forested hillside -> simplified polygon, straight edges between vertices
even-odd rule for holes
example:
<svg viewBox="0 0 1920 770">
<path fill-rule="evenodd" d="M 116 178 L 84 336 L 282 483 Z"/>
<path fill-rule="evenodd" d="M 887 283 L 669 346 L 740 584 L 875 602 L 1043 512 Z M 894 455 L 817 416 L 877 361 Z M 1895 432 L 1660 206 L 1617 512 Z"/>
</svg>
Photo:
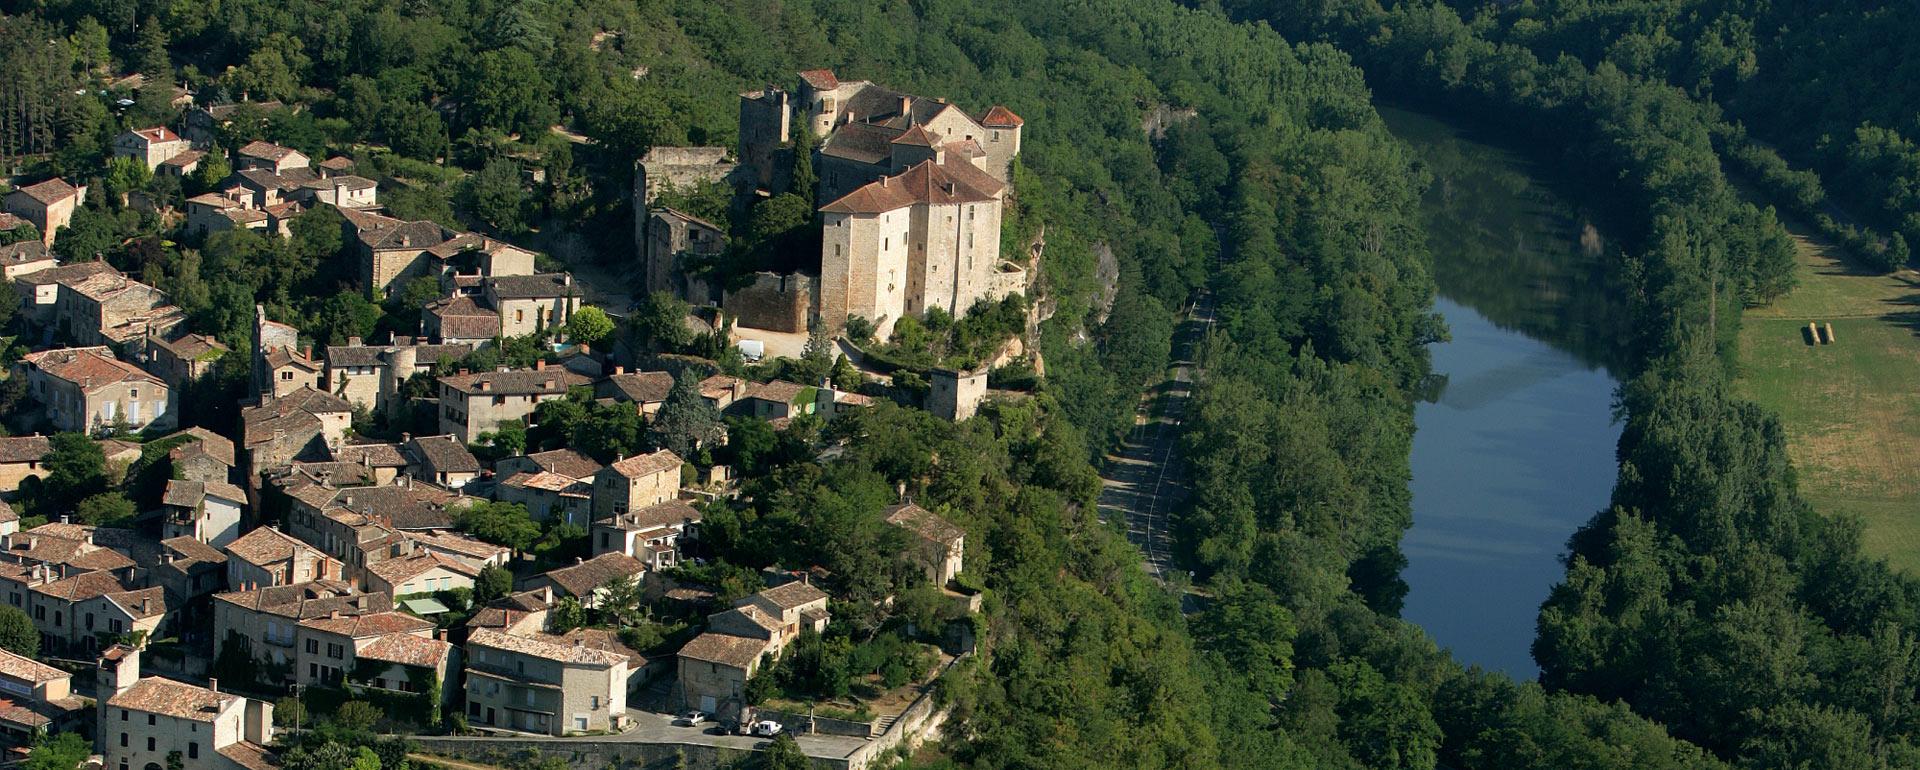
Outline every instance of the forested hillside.
<svg viewBox="0 0 1920 770">
<path fill-rule="evenodd" d="M 1543 607 L 1535 652 L 1548 688 L 1621 701 L 1729 761 L 1751 767 L 1902 767 L 1914 764 L 1916 598 L 1919 585 L 1860 555 L 1855 525 L 1818 516 L 1798 498 L 1777 419 L 1731 394 L 1725 374 L 1735 353 L 1727 342 L 1742 303 L 1763 302 L 1786 288 L 1788 251 L 1772 215 L 1741 203 L 1729 190 L 1713 148 L 1715 111 L 1662 81 L 1634 77 L 1609 60 L 1590 67 L 1575 58 L 1542 55 L 1498 37 L 1538 29 L 1529 22 L 1468 24 L 1446 4 L 1413 2 L 1382 8 L 1367 3 L 1279 8 L 1237 3 L 1235 14 L 1343 42 L 1378 85 L 1397 97 L 1499 126 L 1513 143 L 1581 170 L 1597 198 L 1615 200 L 1616 231 L 1630 233 L 1618 270 L 1636 286 L 1638 373 L 1622 394 L 1621 474 L 1610 507 L 1573 538 L 1567 579 Z"/>
<path fill-rule="evenodd" d="M 5 6 L 0 53 L 15 81 L 0 93 L 0 156 L 37 174 L 101 175 L 106 142 L 121 129 L 166 120 L 174 83 L 190 84 L 199 100 L 278 99 L 305 107 L 239 123 L 294 148 L 356 147 L 401 215 L 465 223 L 575 259 L 630 270 L 631 163 L 651 145 L 734 143 L 736 94 L 818 66 L 975 107 L 1002 102 L 1027 121 L 1007 239 L 1019 246 L 1044 233 L 1045 379 L 1037 397 L 955 427 L 888 406 L 851 424 L 861 440 L 826 462 L 777 444 L 754 464 L 753 505 L 712 522 L 716 545 L 743 567 L 796 558 L 864 577 L 887 540 L 869 514 L 898 485 L 956 514 L 988 592 L 981 658 L 940 685 L 957 714 L 937 763 L 984 768 L 1570 768 L 1869 767 L 1913 762 L 1916 586 L 1858 558 L 1851 531 L 1814 516 L 1796 498 L 1773 421 L 1727 396 L 1721 373 L 1741 306 L 1779 295 L 1791 281 L 1789 249 L 1772 213 L 1738 201 L 1714 158 L 1714 111 L 1672 88 L 1499 41 L 1440 4 L 1229 2 L 1195 11 L 1161 0 L 792 1 L 466 0 L 224 0 L 216 4 L 58 0 Z M 1629 244 L 1616 268 L 1634 291 L 1639 375 L 1623 398 L 1628 422 L 1617 505 L 1577 538 L 1569 577 L 1542 615 L 1543 688 L 1460 667 L 1398 618 L 1413 387 L 1428 373 L 1424 345 L 1444 337 L 1413 206 L 1426 180 L 1373 112 L 1368 82 L 1391 96 L 1518 129 L 1514 140 L 1556 148 Z M 1220 312 L 1186 445 L 1197 491 L 1182 546 L 1211 596 L 1193 616 L 1140 571 L 1137 552 L 1095 515 L 1092 461 L 1127 427 L 1139 391 L 1165 369 L 1176 310 L 1210 285 Z M 107 204 L 61 239 L 71 259 L 107 258 L 199 303 L 189 309 L 229 337 L 249 300 L 329 330 L 370 329 L 382 311 L 347 300 L 311 250 L 323 227 L 286 245 L 172 243 L 133 210 Z M 120 103 L 98 96 L 97 82 L 137 70 L 153 79 Z M 1119 262 L 1117 297 L 1103 309 L 1096 262 L 1104 248 Z M 1154 135 L 1144 117 L 1193 112 Z"/>
</svg>

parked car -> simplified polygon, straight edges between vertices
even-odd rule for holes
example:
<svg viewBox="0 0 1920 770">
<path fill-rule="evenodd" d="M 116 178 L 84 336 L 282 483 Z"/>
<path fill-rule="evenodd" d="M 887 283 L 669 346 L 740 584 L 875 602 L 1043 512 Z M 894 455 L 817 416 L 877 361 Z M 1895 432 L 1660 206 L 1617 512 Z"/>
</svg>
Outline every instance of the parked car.
<svg viewBox="0 0 1920 770">
<path fill-rule="evenodd" d="M 772 737 L 778 735 L 784 730 L 780 723 L 769 720 L 763 720 L 753 724 L 752 729 L 753 734 L 760 737 Z"/>
<path fill-rule="evenodd" d="M 704 723 L 709 720 L 710 715 L 704 712 L 696 710 L 690 710 L 683 713 L 678 720 L 681 724 L 688 726 L 696 726 Z"/>
</svg>

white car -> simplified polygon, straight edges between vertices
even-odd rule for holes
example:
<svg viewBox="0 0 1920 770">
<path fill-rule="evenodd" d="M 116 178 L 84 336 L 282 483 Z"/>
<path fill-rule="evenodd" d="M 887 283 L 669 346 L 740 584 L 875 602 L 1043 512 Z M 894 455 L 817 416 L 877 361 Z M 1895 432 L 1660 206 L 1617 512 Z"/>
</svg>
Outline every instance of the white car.
<svg viewBox="0 0 1920 770">
<path fill-rule="evenodd" d="M 688 726 L 696 726 L 705 723 L 709 717 L 707 713 L 696 710 L 690 710 L 680 715 L 679 722 Z"/>
<path fill-rule="evenodd" d="M 754 723 L 752 726 L 752 733 L 757 736 L 764 737 L 772 737 L 778 735 L 784 730 L 780 723 L 769 720 L 763 720 Z"/>
</svg>

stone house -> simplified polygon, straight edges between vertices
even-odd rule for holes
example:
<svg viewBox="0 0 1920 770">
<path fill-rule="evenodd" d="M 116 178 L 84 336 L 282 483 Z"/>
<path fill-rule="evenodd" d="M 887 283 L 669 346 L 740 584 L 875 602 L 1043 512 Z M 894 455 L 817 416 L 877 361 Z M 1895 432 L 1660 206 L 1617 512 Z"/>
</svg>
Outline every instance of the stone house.
<svg viewBox="0 0 1920 770">
<path fill-rule="evenodd" d="M 467 642 L 467 703 L 469 724 L 478 727 L 492 727 L 550 735 L 622 730 L 628 722 L 626 698 L 629 675 L 627 656 L 544 634 L 512 635 L 485 628 L 472 630 Z"/>
<path fill-rule="evenodd" d="M 672 451 L 663 449 L 652 453 L 622 458 L 597 473 L 594 482 L 593 511 L 595 519 L 607 518 L 671 500 L 678 495 L 684 461 Z"/>
<path fill-rule="evenodd" d="M 18 491 L 21 483 L 28 477 L 44 477 L 45 471 L 43 464 L 46 456 L 50 451 L 50 438 L 39 435 L 0 438 L 0 494 L 11 494 Z M 17 515 L 12 522 L 17 531 Z M 0 531 L 1 536 L 12 532 Z"/>
<path fill-rule="evenodd" d="M 292 534 L 317 547 L 347 566 L 346 576 L 358 580 L 368 580 L 367 570 L 384 560 L 413 556 L 421 550 L 412 535 L 451 530 L 454 510 L 465 503 L 465 498 L 430 484 L 416 482 L 409 475 L 387 485 L 335 488 L 325 483 L 292 485 L 284 490 L 290 500 L 287 518 Z"/>
<path fill-rule="evenodd" d="M 789 640 L 798 636 L 801 631 L 810 629 L 816 633 L 823 633 L 829 619 L 827 608 L 828 595 L 804 581 L 795 581 L 763 590 L 735 602 L 737 607 L 754 606 L 778 621 L 782 629 L 782 637 Z"/>
<path fill-rule="evenodd" d="M 329 485 L 346 486 L 357 483 L 377 486 L 391 484 L 411 463 L 402 451 L 402 444 L 374 444 L 359 444 L 343 446 L 334 451 L 334 462 L 322 464 L 306 464 L 314 469 L 330 474 Z M 357 466 L 358 470 L 354 476 L 365 480 L 357 482 L 346 480 L 343 465 Z"/>
<path fill-rule="evenodd" d="M 120 274 L 109 263 L 99 260 L 57 266 L 21 275 L 15 281 L 22 295 L 23 310 L 28 319 L 38 326 L 53 324 L 60 294 L 70 285 L 99 274 Z"/>
<path fill-rule="evenodd" d="M 822 140 L 814 167 L 820 179 L 817 200 L 831 200 L 882 176 L 896 174 L 935 147 L 963 155 L 1002 182 L 1007 181 L 1011 162 L 1020 150 L 1023 119 L 998 104 L 976 118 L 944 99 L 916 97 L 863 80 L 842 81 L 831 70 L 819 69 L 800 72 L 796 106 L 805 115 L 803 128 Z M 746 126 L 742 126 L 742 137 L 750 135 Z"/>
<path fill-rule="evenodd" d="M 563 398 L 572 387 L 590 384 L 590 378 L 562 369 L 546 367 L 542 359 L 532 370 L 511 370 L 471 373 L 464 372 L 440 378 L 440 430 L 464 442 L 472 442 L 480 433 L 492 431 L 502 422 L 522 419 L 532 413 L 538 403 Z"/>
<path fill-rule="evenodd" d="M 795 582 L 771 588 L 738 600 L 733 608 L 709 616 L 708 630 L 687 642 L 677 654 L 680 694 L 683 705 L 736 720 L 745 704 L 743 694 L 746 683 L 766 660 L 775 659 L 803 631 L 823 632 L 829 619 L 826 594 L 804 582 Z"/>
<path fill-rule="evenodd" d="M 694 265 L 715 259 L 726 250 L 727 235 L 718 225 L 666 206 L 649 209 L 641 221 L 640 248 L 644 266 L 645 289 L 649 292 L 665 291 L 697 304 L 709 304 L 715 301 L 712 286 L 692 274 Z"/>
<path fill-rule="evenodd" d="M 147 339 L 154 336 L 165 336 L 185 322 L 185 312 L 173 304 L 165 292 L 111 271 L 63 283 L 55 303 L 54 318 L 56 331 L 83 345 L 111 345 L 121 354 L 131 358 L 145 356 Z"/>
<path fill-rule="evenodd" d="M 265 170 L 278 175 L 283 175 L 294 169 L 307 169 L 311 160 L 304 154 L 290 148 L 262 141 L 253 141 L 243 146 L 235 153 L 233 165 L 237 171 L 252 170 Z"/>
<path fill-rule="evenodd" d="M 9 651 L 0 651 L 0 697 L 0 743 L 13 747 L 31 747 L 40 737 L 59 732 L 79 732 L 88 712 L 89 701 L 74 695 L 71 686 L 71 674 Z"/>
<path fill-rule="evenodd" d="M 5 585 L 11 594 L 24 589 L 26 604 L 20 608 L 28 612 L 40 634 L 43 650 L 53 652 L 90 652 L 101 648 L 103 639 L 110 640 L 141 631 L 156 639 L 168 609 L 160 587 L 129 591 L 119 578 L 106 571 L 88 571 L 57 578 L 55 570 L 45 567 L 33 567 L 0 575 L 0 585 Z"/>
<path fill-rule="evenodd" d="M 466 445 L 450 435 L 411 438 L 404 444 L 404 452 L 410 460 L 409 475 L 449 489 L 461 489 L 476 479 L 481 469 L 478 459 L 467 449 Z"/>
<path fill-rule="evenodd" d="M 282 586 L 341 578 L 345 565 L 315 547 L 287 535 L 271 525 L 252 530 L 228 544 L 228 585 Z"/>
<path fill-rule="evenodd" d="M 386 592 L 400 598 L 418 594 L 433 593 L 460 588 L 472 588 L 480 570 L 464 561 L 432 551 L 423 551 L 406 556 L 381 560 L 370 564 L 366 569 L 365 587 L 369 592 Z"/>
<path fill-rule="evenodd" d="M 475 350 L 471 344 L 436 345 L 406 337 L 396 337 L 387 345 L 366 345 L 355 336 L 345 346 L 330 346 L 325 349 L 325 383 L 328 391 L 354 405 L 373 410 L 384 410 L 395 404 L 401 389 L 409 378 L 418 373 L 429 372 L 442 360 L 457 361 Z"/>
<path fill-rule="evenodd" d="M 432 301 L 423 307 L 421 318 L 423 335 L 443 345 L 459 345 L 476 348 L 491 344 L 502 328 L 500 315 L 490 308 L 484 307 L 473 297 L 465 295 L 456 295 Z"/>
<path fill-rule="evenodd" d="M 161 541 L 160 562 L 147 567 L 148 581 L 162 589 L 168 605 L 178 611 L 178 626 L 187 637 L 204 638 L 211 620 L 208 602 L 203 600 L 223 589 L 226 572 L 227 554 L 193 537 L 175 537 Z"/>
<path fill-rule="evenodd" d="M 389 612 L 393 606 L 391 595 L 359 593 L 350 584 L 336 580 L 324 580 L 281 586 L 235 585 L 235 590 L 213 596 L 213 635 L 215 660 L 226 652 L 230 644 L 243 645 L 241 652 L 265 669 L 260 679 L 265 683 L 281 683 L 292 679 L 297 658 L 296 629 L 300 621 L 334 615 L 357 615 Z"/>
<path fill-rule="evenodd" d="M 96 751 L 104 757 L 104 768 L 154 768 L 166 766 L 170 756 L 178 756 L 186 767 L 220 770 L 258 770 L 277 766 L 269 747 L 273 740 L 273 703 L 219 692 L 217 680 L 201 687 L 159 677 L 141 678 L 140 649 L 119 644 L 105 653 L 100 660 L 101 698 L 94 740 Z"/>
<path fill-rule="evenodd" d="M 594 522 L 590 534 L 594 554 L 621 553 L 641 561 L 652 571 L 664 570 L 675 566 L 679 563 L 679 542 L 681 538 L 694 536 L 703 514 L 686 501 L 676 499 L 663 502 Z"/>
<path fill-rule="evenodd" d="M 614 374 L 595 383 L 595 397 L 600 398 L 611 398 L 618 402 L 635 404 L 640 414 L 650 416 L 655 415 L 668 396 L 675 382 L 674 376 L 670 372 L 659 371 L 626 373 L 622 367 L 616 367 Z"/>
<path fill-rule="evenodd" d="M 570 273 L 529 275 L 489 276 L 483 283 L 485 297 L 490 308 L 499 315 L 500 323 L 498 337 L 517 337 L 564 325 L 582 305 L 581 291 L 575 287 Z"/>
<path fill-rule="evenodd" d="M 193 174 L 199 169 L 201 163 L 206 157 L 208 152 L 195 149 L 189 149 L 178 153 L 160 163 L 154 171 L 156 175 L 166 175 L 183 178 Z"/>
<path fill-rule="evenodd" d="M 45 244 L 38 240 L 27 240 L 0 247 L 0 275 L 9 280 L 55 267 L 57 262 Z"/>
<path fill-rule="evenodd" d="M 44 407 L 49 423 L 58 430 L 91 433 L 101 429 L 123 425 L 130 430 L 170 427 L 174 421 L 167 385 L 158 378 L 116 358 L 106 346 L 48 350 L 25 355 L 16 366 L 15 374 L 28 377 L 29 391 Z"/>
<path fill-rule="evenodd" d="M 935 586 L 945 586 L 964 569 L 964 551 L 965 531 L 943 518 L 915 504 L 909 502 L 888 507 L 882 512 L 886 521 L 907 531 L 915 540 L 908 554 L 910 560 L 922 567 L 929 582 Z"/>
<path fill-rule="evenodd" d="M 242 408 L 243 444 L 248 456 L 249 473 L 254 475 L 301 460 L 322 460 L 331 458 L 333 449 L 341 445 L 351 426 L 351 406 L 338 397 L 306 387 L 282 397 L 267 399 L 262 405 Z"/>
<path fill-rule="evenodd" d="M 814 413 L 817 407 L 817 388 L 786 381 L 776 380 L 768 382 L 747 385 L 744 396 L 737 402 L 736 410 L 761 420 L 772 420 Z"/>
<path fill-rule="evenodd" d="M 230 349 L 212 336 L 189 332 L 173 340 L 157 335 L 150 336 L 147 343 L 149 370 L 166 381 L 170 388 L 178 389 L 197 381 L 214 371 L 219 361 Z"/>
<path fill-rule="evenodd" d="M 500 501 L 524 504 L 533 518 L 542 521 L 558 516 L 571 523 L 587 525 L 592 511 L 593 478 L 604 466 L 572 449 L 557 449 L 525 456 L 503 459 L 495 464 L 495 473 L 501 480 L 494 494 Z"/>
<path fill-rule="evenodd" d="M 598 606 L 608 583 L 618 579 L 641 580 L 646 572 L 645 564 L 627 555 L 618 553 L 606 553 L 584 560 L 577 560 L 574 565 L 556 569 L 534 578 L 528 582 L 530 588 L 551 588 L 556 596 L 577 598 L 583 606 L 590 608 Z"/>
<path fill-rule="evenodd" d="M 149 171 L 156 171 L 161 164 L 189 150 L 190 143 L 164 126 L 129 130 L 116 136 L 111 143 L 111 156 L 134 158 L 145 164 Z"/>
<path fill-rule="evenodd" d="M 738 401 L 746 396 L 751 383 L 741 378 L 722 374 L 707 377 L 700 382 L 701 396 L 718 410 L 725 411 Z"/>
<path fill-rule="evenodd" d="M 169 450 L 168 458 L 176 477 L 185 480 L 207 482 L 230 482 L 236 467 L 235 447 L 232 440 L 201 427 L 194 427 L 163 437 L 163 441 L 184 437 L 189 439 Z"/>
<path fill-rule="evenodd" d="M 358 651 L 365 645 L 388 635 L 407 635 L 433 642 L 434 623 L 399 611 L 353 614 L 335 611 L 327 615 L 299 620 L 294 628 L 295 652 L 295 682 L 302 686 L 342 686 L 353 669 Z"/>
<path fill-rule="evenodd" d="M 77 187 L 58 177 L 18 188 L 6 195 L 4 201 L 5 211 L 31 222 L 42 233 L 42 242 L 50 247 L 55 241 L 56 231 L 70 223 L 74 212 L 85 199 L 87 188 L 83 186 Z"/>
<path fill-rule="evenodd" d="M 168 480 L 161 500 L 167 514 L 163 522 L 163 538 L 192 537 L 215 547 L 223 547 L 237 539 L 246 502 L 245 491 L 225 481 L 190 481 Z"/>
<path fill-rule="evenodd" d="M 120 548 L 111 548 L 95 539 L 103 533 L 119 542 L 130 530 L 106 530 L 61 521 L 43 524 L 35 528 L 10 534 L 4 538 L 5 551 L 0 556 L 4 561 L 24 566 L 43 568 L 42 576 L 49 579 L 89 572 L 107 573 L 120 580 L 132 580 L 137 563 L 130 557 L 133 544 L 122 542 Z"/>
<path fill-rule="evenodd" d="M 203 238 L 227 230 L 254 230 L 284 236 L 290 235 L 290 221 L 306 209 L 295 202 L 278 202 L 266 205 L 257 205 L 255 196 L 238 187 L 231 187 L 220 191 L 204 193 L 187 199 L 185 203 L 186 219 L 186 232 Z"/>
<path fill-rule="evenodd" d="M 310 345 L 298 351 L 289 347 L 281 346 L 267 350 L 262 358 L 264 370 L 271 385 L 270 392 L 272 397 L 280 398 L 302 389 L 325 391 L 327 384 L 322 363 L 312 358 Z"/>
</svg>

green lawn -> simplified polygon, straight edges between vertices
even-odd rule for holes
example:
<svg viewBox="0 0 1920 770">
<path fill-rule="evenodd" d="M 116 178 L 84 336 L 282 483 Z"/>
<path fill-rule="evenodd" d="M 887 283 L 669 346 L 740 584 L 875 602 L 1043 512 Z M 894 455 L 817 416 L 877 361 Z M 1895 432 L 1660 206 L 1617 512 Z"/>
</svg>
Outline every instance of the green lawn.
<svg viewBox="0 0 1920 770">
<path fill-rule="evenodd" d="M 1770 306 L 1747 311 L 1742 324 L 1740 389 L 1745 395 L 1777 411 L 1784 423 L 1803 494 L 1823 513 L 1857 516 L 1866 523 L 1866 549 L 1909 573 L 1920 574 L 1920 275 L 1908 270 L 1888 277 L 1856 273 L 1798 227 L 1792 228 L 1800 247 L 1800 284 L 1792 294 Z M 1808 345 L 1807 322 L 1832 323 L 1835 344 Z"/>
</svg>

